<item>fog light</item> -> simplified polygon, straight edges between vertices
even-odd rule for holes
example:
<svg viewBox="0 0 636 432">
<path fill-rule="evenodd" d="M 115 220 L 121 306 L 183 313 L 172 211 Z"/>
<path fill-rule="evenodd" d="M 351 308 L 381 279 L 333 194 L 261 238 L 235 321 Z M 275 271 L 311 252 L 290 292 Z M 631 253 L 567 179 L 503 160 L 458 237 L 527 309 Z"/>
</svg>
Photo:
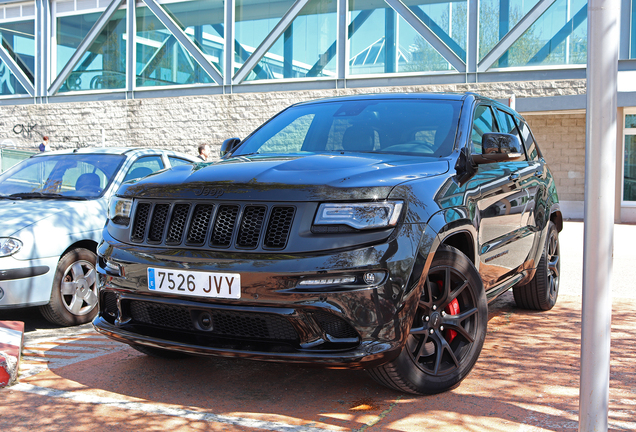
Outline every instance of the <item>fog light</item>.
<svg viewBox="0 0 636 432">
<path fill-rule="evenodd" d="M 0 286 L 0 299 L 1 301 L 4 296 L 4 291 Z"/>
<path fill-rule="evenodd" d="M 374 273 L 365 273 L 364 276 L 364 281 L 369 285 L 373 285 L 376 281 L 376 277 Z"/>
<path fill-rule="evenodd" d="M 307 279 L 302 280 L 298 283 L 303 286 L 314 285 L 332 285 L 349 284 L 355 282 L 355 277 L 351 276 L 346 277 L 333 277 L 329 278 Z"/>
</svg>

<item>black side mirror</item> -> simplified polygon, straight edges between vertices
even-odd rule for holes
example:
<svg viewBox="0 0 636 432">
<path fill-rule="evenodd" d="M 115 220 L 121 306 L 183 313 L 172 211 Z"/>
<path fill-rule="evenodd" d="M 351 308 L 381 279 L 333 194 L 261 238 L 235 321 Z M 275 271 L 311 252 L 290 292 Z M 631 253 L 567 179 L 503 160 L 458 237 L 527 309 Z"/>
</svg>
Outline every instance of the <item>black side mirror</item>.
<svg viewBox="0 0 636 432">
<path fill-rule="evenodd" d="M 482 137 L 482 154 L 472 154 L 473 161 L 478 164 L 511 161 L 521 159 L 523 155 L 520 141 L 516 135 L 504 133 L 485 133 Z"/>
<path fill-rule="evenodd" d="M 223 158 L 227 155 L 228 155 L 240 144 L 241 140 L 240 138 L 230 138 L 225 140 L 224 140 L 221 146 L 220 151 L 220 157 Z"/>
</svg>

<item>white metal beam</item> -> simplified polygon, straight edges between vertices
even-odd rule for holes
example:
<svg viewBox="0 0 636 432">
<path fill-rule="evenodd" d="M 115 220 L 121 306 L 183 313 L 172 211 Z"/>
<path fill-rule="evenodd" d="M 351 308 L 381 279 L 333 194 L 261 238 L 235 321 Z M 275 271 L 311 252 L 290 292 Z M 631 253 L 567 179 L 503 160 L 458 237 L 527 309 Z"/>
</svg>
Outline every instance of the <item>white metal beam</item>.
<svg viewBox="0 0 636 432">
<path fill-rule="evenodd" d="M 488 70 L 526 31 L 556 0 L 540 0 L 495 46 L 478 64 L 477 71 L 480 72 L 484 72 Z"/>
<path fill-rule="evenodd" d="M 234 85 L 239 84 L 244 80 L 261 59 L 269 50 L 278 39 L 285 31 L 304 7 L 310 0 L 297 0 L 284 15 L 271 32 L 266 37 L 234 76 L 233 81 Z"/>
</svg>

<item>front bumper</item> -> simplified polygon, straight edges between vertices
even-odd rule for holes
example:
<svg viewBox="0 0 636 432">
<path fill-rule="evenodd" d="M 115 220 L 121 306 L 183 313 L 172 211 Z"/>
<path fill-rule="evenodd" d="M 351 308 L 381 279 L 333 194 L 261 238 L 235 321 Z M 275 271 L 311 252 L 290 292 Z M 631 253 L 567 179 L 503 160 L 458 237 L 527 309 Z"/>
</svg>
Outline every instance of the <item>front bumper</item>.
<svg viewBox="0 0 636 432">
<path fill-rule="evenodd" d="M 113 339 L 133 345 L 137 344 L 195 354 L 250 358 L 261 360 L 314 364 L 335 368 L 369 368 L 391 361 L 399 354 L 413 321 L 417 297 L 414 293 L 415 282 L 411 276 L 418 252 L 419 238 L 423 230 L 410 226 L 407 233 L 394 235 L 386 243 L 346 251 L 298 255 L 270 254 L 226 253 L 132 246 L 116 241 L 105 232 L 105 241 L 98 247 L 100 280 L 100 311 L 93 324 L 97 331 Z M 241 273 L 241 299 L 220 299 L 196 298 L 153 292 L 148 289 L 147 267 L 158 267 L 181 270 Z M 329 286 L 302 288 L 298 283 L 302 278 L 335 277 L 354 274 L 357 278 L 370 271 L 385 274 L 379 283 L 369 285 Z"/>
<path fill-rule="evenodd" d="M 9 257 L 0 258 L 0 309 L 34 306 L 46 304 L 50 301 L 51 290 L 57 264 L 59 257 L 35 259 L 29 260 L 18 260 L 11 256 Z"/>
</svg>

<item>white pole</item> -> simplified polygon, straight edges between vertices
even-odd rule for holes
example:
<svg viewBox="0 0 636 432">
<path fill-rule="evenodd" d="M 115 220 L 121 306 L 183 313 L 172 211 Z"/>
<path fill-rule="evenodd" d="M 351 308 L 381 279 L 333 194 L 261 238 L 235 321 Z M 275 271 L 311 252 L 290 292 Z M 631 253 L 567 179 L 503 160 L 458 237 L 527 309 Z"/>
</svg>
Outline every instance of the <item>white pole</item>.
<svg viewBox="0 0 636 432">
<path fill-rule="evenodd" d="M 608 431 L 611 307 L 611 279 L 613 259 L 614 206 L 615 192 L 617 91 L 620 0 L 590 0 L 588 4 L 588 34 L 586 147 L 585 210 L 582 314 L 580 395 L 579 404 L 579 432 Z"/>
</svg>

